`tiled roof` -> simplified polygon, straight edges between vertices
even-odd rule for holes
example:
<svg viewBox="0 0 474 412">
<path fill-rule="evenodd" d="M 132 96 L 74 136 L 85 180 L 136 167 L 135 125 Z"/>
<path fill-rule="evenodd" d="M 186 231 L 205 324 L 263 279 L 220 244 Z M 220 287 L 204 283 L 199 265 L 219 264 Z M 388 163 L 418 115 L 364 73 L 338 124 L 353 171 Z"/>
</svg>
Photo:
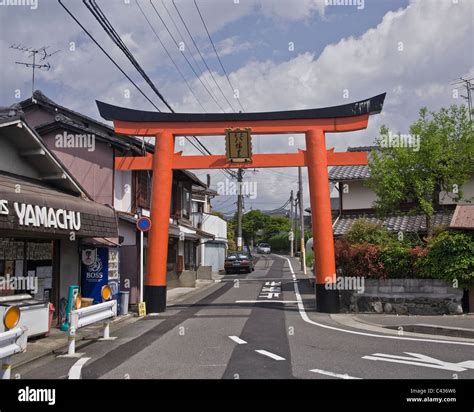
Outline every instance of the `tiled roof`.
<svg viewBox="0 0 474 412">
<path fill-rule="evenodd" d="M 450 227 L 456 229 L 474 229 L 474 205 L 457 205 L 450 223 Z"/>
<path fill-rule="evenodd" d="M 376 149 L 378 147 L 376 146 L 359 146 L 357 147 L 348 147 L 347 150 L 349 152 L 371 152 L 371 151 Z"/>
<path fill-rule="evenodd" d="M 368 166 L 334 166 L 329 172 L 329 180 L 333 181 L 354 180 L 367 179 L 370 175 Z M 361 146 L 357 147 L 348 147 L 346 152 L 370 152 L 376 149 L 378 146 Z"/>
<path fill-rule="evenodd" d="M 334 235 L 344 235 L 351 227 L 356 219 L 363 218 L 372 223 L 378 223 L 384 225 L 390 232 L 422 232 L 426 231 L 426 220 L 424 215 L 394 215 L 381 219 L 374 215 L 343 215 L 335 223 L 333 227 Z M 433 215 L 433 226 L 445 225 L 449 226 L 454 211 L 446 211 L 444 212 L 438 212 Z"/>
<path fill-rule="evenodd" d="M 113 128 L 106 124 L 81 113 L 75 111 L 58 104 L 46 96 L 39 90 L 35 90 L 32 98 L 22 101 L 19 105 L 25 109 L 32 105 L 38 104 L 47 107 L 56 111 L 55 119 L 47 123 L 39 125 L 35 128 L 41 129 L 52 125 L 56 123 L 60 123 L 78 128 L 88 133 L 93 133 L 111 142 L 124 146 L 132 145 L 138 148 L 142 148 L 142 140 L 133 136 L 121 135 L 116 134 Z M 154 146 L 149 143 L 145 143 L 147 151 L 154 152 Z M 73 120 L 74 116 L 79 120 Z"/>
<path fill-rule="evenodd" d="M 331 181 L 358 180 L 363 179 L 367 179 L 370 175 L 369 171 L 369 167 L 364 165 L 358 165 L 356 166 L 334 166 L 328 173 L 330 182 Z"/>
</svg>

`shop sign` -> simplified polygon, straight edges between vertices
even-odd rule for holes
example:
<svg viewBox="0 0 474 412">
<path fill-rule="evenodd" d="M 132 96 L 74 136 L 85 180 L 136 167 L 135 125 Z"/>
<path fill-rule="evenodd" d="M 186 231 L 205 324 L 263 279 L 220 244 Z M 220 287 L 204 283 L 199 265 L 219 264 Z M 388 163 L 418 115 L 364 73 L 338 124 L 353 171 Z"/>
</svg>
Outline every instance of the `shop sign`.
<svg viewBox="0 0 474 412">
<path fill-rule="evenodd" d="M 34 205 L 17 202 L 13 202 L 13 208 L 18 219 L 18 224 L 21 226 L 27 226 L 51 228 L 69 230 L 79 231 L 81 227 L 81 219 L 80 212 L 70 211 L 63 209 L 55 209 L 50 207 Z M 0 215 L 9 215 L 10 211 L 7 200 L 0 200 Z"/>
</svg>

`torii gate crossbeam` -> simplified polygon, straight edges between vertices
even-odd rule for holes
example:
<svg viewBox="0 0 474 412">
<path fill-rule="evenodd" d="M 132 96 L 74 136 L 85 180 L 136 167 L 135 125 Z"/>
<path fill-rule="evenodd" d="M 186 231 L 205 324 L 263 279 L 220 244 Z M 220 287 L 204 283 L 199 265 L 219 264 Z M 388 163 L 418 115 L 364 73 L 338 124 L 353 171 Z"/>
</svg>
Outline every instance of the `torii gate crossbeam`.
<svg viewBox="0 0 474 412">
<path fill-rule="evenodd" d="M 224 113 L 212 114 L 147 112 L 128 109 L 97 102 L 101 117 L 114 122 L 115 131 L 122 134 L 156 137 L 154 154 L 141 157 L 116 157 L 115 168 L 122 170 L 153 170 L 151 209 L 152 228 L 149 235 L 149 254 L 145 287 L 145 299 L 148 312 L 162 312 L 166 310 L 166 266 L 168 250 L 169 209 L 171 199 L 172 173 L 174 169 L 206 169 L 284 167 L 306 166 L 308 170 L 316 271 L 316 306 L 318 311 L 328 313 L 339 312 L 339 293 L 336 287 L 336 272 L 327 166 L 339 165 L 367 165 L 367 152 L 347 152 L 339 153 L 326 149 L 325 133 L 347 132 L 366 129 L 370 115 L 380 113 L 385 97 L 385 93 L 366 100 L 339 106 L 305 110 L 258 113 Z M 185 156 L 180 152 L 174 154 L 174 137 L 185 135 L 224 135 L 227 128 L 250 128 L 253 134 L 272 134 L 305 133 L 306 150 L 284 154 L 256 154 L 249 163 L 229 163 L 224 155 L 201 156 Z"/>
</svg>

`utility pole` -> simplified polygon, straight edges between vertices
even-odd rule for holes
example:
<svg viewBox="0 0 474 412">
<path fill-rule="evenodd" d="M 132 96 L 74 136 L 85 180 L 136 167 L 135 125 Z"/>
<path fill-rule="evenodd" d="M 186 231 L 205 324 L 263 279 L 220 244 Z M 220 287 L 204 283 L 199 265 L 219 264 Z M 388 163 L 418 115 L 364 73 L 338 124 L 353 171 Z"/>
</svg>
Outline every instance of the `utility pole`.
<svg viewBox="0 0 474 412">
<path fill-rule="evenodd" d="M 289 219 L 290 223 L 290 232 L 289 236 L 290 242 L 290 257 L 294 257 L 293 247 L 294 241 L 294 224 L 293 213 L 294 209 L 293 204 L 294 199 L 293 194 L 293 190 L 291 190 L 290 199 L 290 215 Z"/>
<path fill-rule="evenodd" d="M 242 220 L 243 202 L 242 187 L 243 173 L 241 168 L 239 168 L 237 176 L 238 184 L 238 190 L 237 213 L 237 250 L 240 251 L 243 249 L 242 234 Z"/>
<path fill-rule="evenodd" d="M 294 210 L 294 229 L 295 237 L 298 231 L 298 193 L 295 199 Z M 298 243 L 296 240 L 294 243 L 294 254 L 296 257 L 298 250 Z"/>
<path fill-rule="evenodd" d="M 455 84 L 459 85 L 457 88 L 461 87 L 461 85 L 465 87 L 466 89 L 466 95 L 461 95 L 461 97 L 465 99 L 467 101 L 467 105 L 469 118 L 470 122 L 472 119 L 472 109 L 473 111 L 472 102 L 472 90 L 474 90 L 474 87 L 472 82 L 474 78 L 471 78 L 467 79 L 461 76 L 458 80 L 451 84 Z"/>
<path fill-rule="evenodd" d="M 306 276 L 305 253 L 304 229 L 304 208 L 303 195 L 302 172 L 302 168 L 298 166 L 298 183 L 299 185 L 298 198 L 300 210 L 300 237 L 301 259 L 301 269 Z"/>
</svg>

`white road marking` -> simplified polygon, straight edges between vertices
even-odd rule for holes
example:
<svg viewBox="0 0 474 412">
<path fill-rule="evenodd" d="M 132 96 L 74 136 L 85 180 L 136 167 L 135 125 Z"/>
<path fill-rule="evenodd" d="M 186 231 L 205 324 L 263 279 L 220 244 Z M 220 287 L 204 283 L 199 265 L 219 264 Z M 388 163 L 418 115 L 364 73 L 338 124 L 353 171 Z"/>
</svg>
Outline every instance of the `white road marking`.
<svg viewBox="0 0 474 412">
<path fill-rule="evenodd" d="M 298 301 L 294 301 L 278 300 L 238 300 L 234 302 L 237 303 L 298 303 Z"/>
<path fill-rule="evenodd" d="M 81 379 L 81 371 L 83 366 L 87 361 L 91 359 L 92 358 L 83 357 L 85 358 L 81 358 L 75 363 L 74 364 L 69 371 L 68 378 L 69 379 Z"/>
<path fill-rule="evenodd" d="M 350 376 L 347 374 L 339 374 L 328 371 L 326 371 L 318 369 L 313 369 L 309 371 L 312 372 L 324 375 L 335 377 L 343 379 L 362 379 L 362 378 Z"/>
<path fill-rule="evenodd" d="M 298 307 L 300 315 L 305 322 L 327 329 L 352 334 L 358 335 L 378 338 L 398 340 L 413 341 L 434 343 L 449 344 L 470 346 L 474 346 L 474 343 L 468 342 L 439 340 L 418 338 L 412 337 L 403 337 L 384 335 L 380 335 L 372 333 L 368 333 L 344 329 L 323 324 L 313 321 L 309 318 L 305 310 L 302 298 L 299 292 L 299 288 L 297 282 L 294 282 L 294 290 L 298 303 Z M 287 257 L 274 254 L 282 259 L 286 259 L 289 264 L 290 269 L 293 276 L 295 275 L 291 262 Z"/>
<path fill-rule="evenodd" d="M 269 352 L 265 350 L 255 350 L 256 352 L 268 357 L 269 357 L 275 360 L 281 361 L 286 359 L 282 357 L 273 353 Z"/>
<path fill-rule="evenodd" d="M 243 340 L 236 336 L 229 336 L 229 338 L 238 344 L 247 344 L 247 342 Z"/>
<path fill-rule="evenodd" d="M 376 353 L 370 356 L 364 356 L 361 358 L 365 359 L 377 361 L 379 360 L 388 362 L 406 364 L 439 369 L 460 372 L 466 371 L 468 369 L 474 369 L 474 361 L 468 361 L 457 363 L 446 362 L 424 355 L 417 353 L 403 352 L 406 354 L 411 355 L 410 357 L 393 355 L 388 354 Z"/>
</svg>

